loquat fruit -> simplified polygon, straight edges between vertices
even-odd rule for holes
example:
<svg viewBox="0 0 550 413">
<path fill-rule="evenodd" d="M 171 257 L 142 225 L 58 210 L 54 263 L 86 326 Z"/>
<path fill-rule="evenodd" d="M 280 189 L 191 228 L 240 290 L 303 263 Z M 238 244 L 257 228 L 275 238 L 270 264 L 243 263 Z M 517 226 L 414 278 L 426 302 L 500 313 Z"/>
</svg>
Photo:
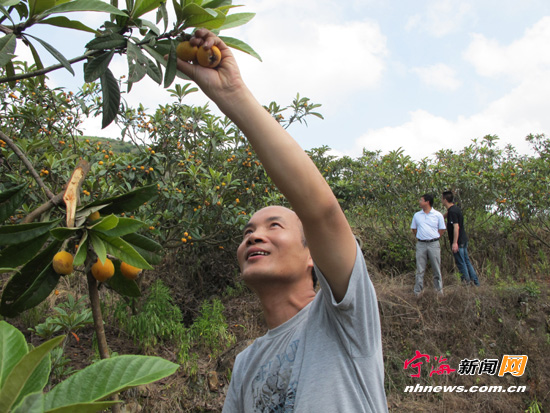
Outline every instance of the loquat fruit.
<svg viewBox="0 0 550 413">
<path fill-rule="evenodd" d="M 106 258 L 105 262 L 103 264 L 98 258 L 96 262 L 92 265 L 91 270 L 93 276 L 97 281 L 104 282 L 113 276 L 115 271 L 114 265 L 110 259 Z"/>
<path fill-rule="evenodd" d="M 73 273 L 73 255 L 66 251 L 60 251 L 56 253 L 52 261 L 53 268 L 56 273 L 62 275 L 67 275 Z"/>
<path fill-rule="evenodd" d="M 185 61 L 193 61 L 196 57 L 198 49 L 197 45 L 193 47 L 189 41 L 183 41 L 178 44 L 176 48 L 176 53 L 178 58 Z"/>
<path fill-rule="evenodd" d="M 142 271 L 142 269 L 135 267 L 124 262 L 122 262 L 120 268 L 122 275 L 126 278 L 130 280 L 135 280 L 139 275 Z"/>
<path fill-rule="evenodd" d="M 221 61 L 221 52 L 217 46 L 213 46 L 207 50 L 202 47 L 198 49 L 196 57 L 199 64 L 204 67 L 213 68 L 217 67 Z"/>
</svg>

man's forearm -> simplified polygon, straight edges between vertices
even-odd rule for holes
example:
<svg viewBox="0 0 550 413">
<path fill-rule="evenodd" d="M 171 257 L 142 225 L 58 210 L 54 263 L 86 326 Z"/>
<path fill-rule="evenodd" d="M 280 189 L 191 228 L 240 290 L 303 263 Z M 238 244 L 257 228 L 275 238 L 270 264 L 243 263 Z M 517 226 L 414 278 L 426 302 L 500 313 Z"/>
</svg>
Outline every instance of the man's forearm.
<svg viewBox="0 0 550 413">
<path fill-rule="evenodd" d="M 316 219 L 315 213 L 322 210 L 332 200 L 336 201 L 327 183 L 307 154 L 279 123 L 261 106 L 249 91 L 243 91 L 239 97 L 233 100 L 232 105 L 219 105 L 222 110 L 243 132 L 251 144 L 271 179 L 290 202 L 297 214 L 303 219 Z"/>
<path fill-rule="evenodd" d="M 454 244 L 456 244 L 458 243 L 459 233 L 459 224 L 454 224 L 453 241 Z"/>
</svg>

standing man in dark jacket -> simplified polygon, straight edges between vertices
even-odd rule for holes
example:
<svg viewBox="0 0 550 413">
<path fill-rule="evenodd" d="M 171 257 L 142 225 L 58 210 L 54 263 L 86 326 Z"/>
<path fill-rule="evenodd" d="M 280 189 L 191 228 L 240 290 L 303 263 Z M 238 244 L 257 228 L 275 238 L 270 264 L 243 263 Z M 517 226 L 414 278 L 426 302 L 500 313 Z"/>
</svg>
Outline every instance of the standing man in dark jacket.
<svg viewBox="0 0 550 413">
<path fill-rule="evenodd" d="M 461 275 L 461 280 L 467 284 L 472 283 L 479 287 L 478 277 L 470 261 L 467 249 L 468 239 L 464 226 L 464 221 L 461 209 L 453 203 L 454 197 L 452 191 L 445 191 L 442 195 L 442 202 L 447 210 L 445 216 L 447 219 L 447 229 L 452 251 L 456 264 Z"/>
</svg>

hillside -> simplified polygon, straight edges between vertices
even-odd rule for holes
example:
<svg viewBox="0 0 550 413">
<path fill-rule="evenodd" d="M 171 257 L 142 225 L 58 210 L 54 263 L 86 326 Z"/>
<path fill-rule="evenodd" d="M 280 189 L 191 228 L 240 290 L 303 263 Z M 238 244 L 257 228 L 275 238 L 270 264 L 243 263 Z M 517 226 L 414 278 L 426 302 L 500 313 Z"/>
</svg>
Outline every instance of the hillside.
<svg viewBox="0 0 550 413">
<path fill-rule="evenodd" d="M 550 306 L 548 299 L 550 291 L 547 284 L 531 282 L 524 285 L 510 281 L 489 285 L 482 273 L 480 279 L 482 286 L 477 288 L 461 286 L 453 274 L 444 273 L 445 295 L 441 298 L 428 288 L 418 301 L 412 292 L 414 274 L 408 273 L 391 279 L 371 268 L 371 276 L 377 292 L 382 326 L 386 389 L 390 412 L 544 412 L 550 410 L 550 362 L 546 357 L 550 349 Z M 207 348 L 195 348 L 198 358 L 194 369 L 187 371 L 183 368 L 167 379 L 144 387 L 127 391 L 121 398 L 126 401 L 127 412 L 220 412 L 223 404 L 235 355 L 266 331 L 259 304 L 253 295 L 245 290 L 225 292 L 222 298 L 228 330 L 236 339 L 235 343 L 217 357 L 210 357 L 212 350 Z M 461 360 L 501 359 L 506 355 L 528 355 L 525 372 L 521 377 L 490 375 L 460 375 L 455 372 L 429 377 L 429 372 L 438 366 L 433 357 L 442 357 L 451 369 L 457 369 Z M 170 287 L 174 298 L 184 314 L 197 316 L 197 303 L 190 292 L 177 285 L 174 275 L 183 270 L 166 261 L 162 271 L 146 273 L 143 283 L 147 284 L 161 278 Z M 406 386 L 435 386 L 500 386 L 504 389 L 510 386 L 528 386 L 523 393 L 467 392 L 405 392 Z M 71 344 L 67 352 L 75 369 L 89 364 L 94 355 L 92 351 L 92 328 L 79 332 L 80 342 Z M 107 316 L 106 329 L 111 350 L 121 354 L 139 354 L 139 347 Z M 416 350 L 432 357 L 431 362 L 422 364 L 420 378 L 409 377 L 418 371 L 411 366 L 404 370 L 404 363 L 414 357 Z M 151 353 L 177 362 L 177 349 L 166 343 L 156 347 Z M 52 296 L 51 300 L 61 301 L 69 291 L 61 288 L 59 296 Z M 102 290 L 106 302 L 112 299 L 108 291 Z M 76 293 L 78 286 L 66 286 Z"/>
</svg>

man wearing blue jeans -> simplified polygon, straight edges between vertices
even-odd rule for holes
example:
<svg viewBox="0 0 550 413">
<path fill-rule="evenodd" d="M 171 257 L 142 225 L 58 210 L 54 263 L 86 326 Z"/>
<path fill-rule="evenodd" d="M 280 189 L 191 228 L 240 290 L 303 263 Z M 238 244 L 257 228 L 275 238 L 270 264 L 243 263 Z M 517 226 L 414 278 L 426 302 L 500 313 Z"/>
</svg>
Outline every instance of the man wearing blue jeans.
<svg viewBox="0 0 550 413">
<path fill-rule="evenodd" d="M 431 264 L 433 272 L 433 281 L 435 290 L 441 294 L 443 293 L 442 286 L 442 279 L 440 265 L 440 249 L 439 238 L 446 230 L 444 219 L 442 214 L 433 208 L 433 196 L 429 194 L 425 194 L 420 198 L 419 203 L 422 210 L 417 212 L 413 217 L 411 225 L 411 230 L 417 239 L 416 250 L 416 263 L 417 267 L 415 279 L 414 293 L 418 297 L 423 289 L 423 280 L 428 258 Z"/>
<path fill-rule="evenodd" d="M 478 277 L 470 261 L 467 249 L 468 242 L 468 238 L 464 228 L 463 215 L 461 210 L 458 206 L 454 204 L 454 197 L 452 191 L 445 191 L 442 195 L 442 202 L 447 210 L 445 215 L 447 219 L 447 230 L 455 262 L 461 275 L 461 280 L 467 284 L 473 283 L 474 285 L 479 286 Z"/>
</svg>

